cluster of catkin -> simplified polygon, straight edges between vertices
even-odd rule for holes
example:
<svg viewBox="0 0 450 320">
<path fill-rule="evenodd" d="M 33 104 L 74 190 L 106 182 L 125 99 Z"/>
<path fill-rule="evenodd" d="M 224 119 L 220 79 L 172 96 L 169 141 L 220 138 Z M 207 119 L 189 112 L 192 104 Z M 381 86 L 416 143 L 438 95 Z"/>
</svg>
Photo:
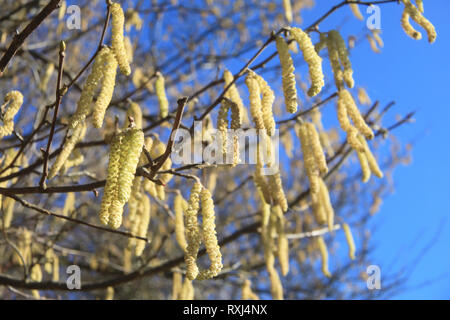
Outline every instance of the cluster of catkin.
<svg viewBox="0 0 450 320">
<path fill-rule="evenodd" d="M 239 111 L 242 124 L 248 124 L 249 122 L 247 111 L 240 96 L 239 92 L 234 82 L 233 84 L 234 77 L 230 71 L 228 70 L 224 70 L 223 76 L 224 82 L 224 88 L 226 88 L 230 86 L 225 94 L 225 97 L 238 105 Z"/>
<path fill-rule="evenodd" d="M 405 7 L 401 19 L 401 25 L 406 34 L 412 38 L 418 40 L 422 39 L 422 34 L 413 27 L 410 22 L 410 18 L 423 28 L 427 32 L 428 38 L 429 43 L 433 43 L 436 39 L 437 35 L 436 31 L 432 23 L 423 16 L 424 11 L 423 2 L 422 0 L 416 0 L 416 6 L 410 2 L 412 0 L 401 0 Z"/>
<path fill-rule="evenodd" d="M 337 105 L 338 119 L 341 127 L 347 134 L 347 140 L 350 146 L 357 152 L 359 161 L 363 172 L 363 181 L 366 182 L 369 180 L 371 171 L 378 177 L 383 177 L 383 174 L 380 169 L 375 158 L 369 148 L 366 139 L 373 139 L 374 135 L 373 131 L 366 123 L 364 119 L 361 115 L 350 92 L 344 89 L 339 91 L 338 106 Z M 349 119 L 349 117 L 352 121 L 352 124 Z"/>
<path fill-rule="evenodd" d="M 124 14 L 120 4 L 116 3 L 110 4 L 112 20 L 111 25 L 112 25 L 111 48 L 104 46 L 98 53 L 96 57 L 91 71 L 83 87 L 80 98 L 77 104 L 77 109 L 70 119 L 69 123 L 69 127 L 73 129 L 79 125 L 91 111 L 91 105 L 93 102 L 96 89 L 99 84 L 102 86 L 92 111 L 93 126 L 97 128 L 102 127 L 106 110 L 111 101 L 114 91 L 117 68 L 118 67 L 124 75 L 131 75 L 131 69 L 129 64 L 132 59 L 126 49 L 126 42 L 124 39 Z"/>
<path fill-rule="evenodd" d="M 324 86 L 324 77 L 322 67 L 322 59 L 318 54 L 313 45 L 311 39 L 308 34 L 299 28 L 288 28 L 293 38 L 297 43 L 309 68 L 309 73 L 311 80 L 311 86 L 306 93 L 311 97 L 319 94 Z M 286 108 L 288 112 L 293 113 L 297 112 L 298 103 L 293 61 L 289 51 L 289 47 L 284 38 L 277 36 L 276 39 L 276 44 L 282 70 L 282 83 L 285 100 Z"/>
<path fill-rule="evenodd" d="M 336 87 L 340 90 L 344 88 L 344 82 L 350 88 L 354 87 L 353 71 L 351 63 L 349 57 L 349 53 L 345 41 L 337 30 L 332 30 L 326 34 L 321 34 L 321 39 L 326 46 L 328 50 L 329 58 L 332 69 L 334 76 Z M 321 45 L 320 47 L 315 46 L 320 50 Z"/>
<path fill-rule="evenodd" d="M 314 124 L 309 122 L 304 122 L 299 126 L 298 135 L 300 139 L 305 171 L 309 181 L 310 187 L 310 194 L 312 206 L 316 222 L 321 225 L 327 223 L 330 230 L 332 230 L 334 225 L 334 211 L 331 203 L 328 189 L 322 178 L 328 171 L 326 159 L 320 140 L 319 135 Z"/>
<path fill-rule="evenodd" d="M 227 158 L 226 164 L 231 162 L 233 167 L 234 166 L 240 163 L 239 154 L 239 141 L 238 136 L 236 131 L 241 127 L 242 120 L 240 110 L 238 104 L 227 98 L 223 98 L 219 111 L 217 119 L 217 130 L 219 131 L 222 141 L 222 154 L 228 158 L 229 152 L 228 151 L 228 146 L 232 145 L 233 150 L 232 153 L 233 159 L 229 162 Z M 231 135 L 233 140 L 231 145 L 228 141 L 228 126 L 233 130 Z M 228 115 L 230 109 L 231 111 L 231 123 L 229 126 Z"/>
<path fill-rule="evenodd" d="M 115 135 L 111 143 L 110 149 L 107 179 L 101 204 L 101 208 L 99 216 L 102 223 L 116 229 L 120 227 L 122 220 L 123 207 L 130 197 L 135 173 L 140 157 L 144 143 L 144 135 L 141 129 L 131 127 Z"/>
<path fill-rule="evenodd" d="M 19 110 L 23 103 L 23 95 L 19 91 L 15 90 L 6 94 L 4 99 L 4 103 L 1 107 L 2 112 L 1 119 L 3 123 L 0 127 L 0 140 L 4 137 L 12 134 L 14 130 L 14 118 Z M 7 106 L 5 112 L 4 110 L 4 106 Z"/>
<path fill-rule="evenodd" d="M 216 234 L 215 216 L 214 203 L 210 191 L 202 186 L 200 182 L 196 182 L 191 190 L 188 206 L 185 213 L 185 225 L 187 246 L 185 251 L 186 277 L 190 280 L 198 279 L 199 280 L 209 279 L 218 275 L 222 268 L 222 257 Z M 201 242 L 203 242 L 210 260 L 210 268 L 200 271 L 197 265 L 197 256 Z M 202 224 L 201 232 L 199 227 L 197 218 L 200 207 L 201 202 Z"/>
</svg>

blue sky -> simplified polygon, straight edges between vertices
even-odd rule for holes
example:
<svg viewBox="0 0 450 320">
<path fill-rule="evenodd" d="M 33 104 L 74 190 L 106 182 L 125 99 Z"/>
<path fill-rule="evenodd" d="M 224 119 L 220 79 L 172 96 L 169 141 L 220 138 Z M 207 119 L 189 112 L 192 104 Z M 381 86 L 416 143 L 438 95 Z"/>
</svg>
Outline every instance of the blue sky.
<svg viewBox="0 0 450 320">
<path fill-rule="evenodd" d="M 405 114 L 416 109 L 415 123 L 400 128 L 395 133 L 403 142 L 414 141 L 413 160 L 411 165 L 397 168 L 394 175 L 396 192 L 385 199 L 380 211 L 372 220 L 372 225 L 377 227 L 372 239 L 375 250 L 372 263 L 381 266 L 381 272 L 395 270 L 406 265 L 409 269 L 415 264 L 405 290 L 393 297 L 400 299 L 450 299 L 450 256 L 447 251 L 450 240 L 449 199 L 450 191 L 448 187 L 449 175 L 447 166 L 450 162 L 450 153 L 448 147 L 450 109 L 448 105 L 450 96 L 447 82 L 450 72 L 449 55 L 450 51 L 448 13 L 450 9 L 450 2 L 446 0 L 425 1 L 425 15 L 436 27 L 438 34 L 437 41 L 431 45 L 424 39 L 416 41 L 406 36 L 399 23 L 403 5 L 387 4 L 381 6 L 381 21 L 382 35 L 385 45 L 380 55 L 372 52 L 367 42 L 358 46 L 353 52 L 352 59 L 357 84 L 367 88 L 372 100 L 379 100 L 383 105 L 395 99 L 396 103 L 394 114 Z M 342 24 L 343 35 L 360 34 L 366 24 L 352 18 L 349 8 L 343 7 L 322 25 L 322 30 L 327 30 L 333 26 Z M 313 10 L 303 12 L 305 26 L 331 7 L 329 1 L 320 1 Z M 420 253 L 432 240 L 433 246 L 424 255 Z M 418 256 L 422 256 L 417 265 L 415 260 Z M 431 281 L 426 287 L 419 285 Z M 365 8 L 360 9 L 366 17 Z"/>
</svg>

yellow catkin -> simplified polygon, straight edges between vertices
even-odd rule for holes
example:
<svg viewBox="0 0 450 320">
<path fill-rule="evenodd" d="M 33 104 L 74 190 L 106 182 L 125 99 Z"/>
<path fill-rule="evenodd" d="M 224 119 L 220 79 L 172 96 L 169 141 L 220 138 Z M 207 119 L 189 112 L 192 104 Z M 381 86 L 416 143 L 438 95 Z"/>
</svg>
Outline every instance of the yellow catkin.
<svg viewBox="0 0 450 320">
<path fill-rule="evenodd" d="M 6 136 L 11 135 L 14 130 L 14 118 L 19 110 L 23 103 L 23 95 L 19 91 L 15 90 L 6 94 L 4 101 L 8 106 L 5 111 L 3 117 L 3 125 L 0 125 L 0 139 Z"/>
<path fill-rule="evenodd" d="M 124 40 L 124 44 L 127 57 L 128 62 L 131 63 L 133 60 L 133 46 L 129 37 L 125 37 Z"/>
<path fill-rule="evenodd" d="M 193 185 L 188 203 L 188 207 L 185 213 L 186 233 L 187 246 L 185 254 L 186 274 L 187 279 L 193 280 L 197 277 L 199 272 L 196 261 L 199 248 L 201 240 L 201 237 L 198 225 L 197 217 L 199 209 L 200 194 L 202 189 L 202 185 L 198 182 Z"/>
<path fill-rule="evenodd" d="M 245 82 L 249 91 L 250 111 L 253 121 L 255 125 L 256 129 L 263 130 L 265 129 L 263 116 L 262 114 L 262 110 L 261 91 L 258 82 L 254 76 L 250 73 L 246 76 Z"/>
<path fill-rule="evenodd" d="M 294 73 L 295 67 L 294 69 L 293 61 L 290 55 L 288 46 L 284 38 L 277 36 L 276 39 L 276 44 L 281 66 L 282 70 L 282 84 L 285 100 L 286 109 L 289 113 L 293 113 L 297 112 L 298 105 L 296 85 L 295 77 Z"/>
<path fill-rule="evenodd" d="M 75 192 L 68 192 L 64 204 L 63 210 L 62 211 L 62 215 L 67 216 L 71 215 L 74 211 L 75 209 Z"/>
<path fill-rule="evenodd" d="M 279 171 L 276 174 L 268 176 L 268 183 L 270 192 L 272 196 L 276 202 L 281 208 L 285 213 L 288 209 L 288 203 L 283 189 L 281 176 Z"/>
<path fill-rule="evenodd" d="M 383 173 L 379 167 L 377 162 L 368 145 L 366 140 L 362 136 L 358 136 L 358 139 L 363 146 L 364 148 L 364 152 L 370 169 L 373 174 L 379 178 L 383 178 Z"/>
<path fill-rule="evenodd" d="M 251 281 L 247 279 L 245 279 L 242 286 L 242 300 L 259 300 L 259 298 L 257 294 L 252 291 L 251 286 Z"/>
<path fill-rule="evenodd" d="M 289 24 L 292 23 L 293 19 L 293 15 L 291 3 L 291 0 L 283 0 L 283 5 L 285 17 L 287 21 Z"/>
<path fill-rule="evenodd" d="M 105 300 L 113 300 L 114 298 L 114 288 L 110 286 L 108 287 L 107 288 L 106 293 Z"/>
<path fill-rule="evenodd" d="M 155 89 L 159 104 L 160 112 L 160 116 L 163 118 L 167 117 L 169 110 L 169 105 L 165 89 L 165 80 L 162 74 L 158 72 L 157 74 L 157 78 L 155 84 Z"/>
<path fill-rule="evenodd" d="M 338 116 L 342 129 L 348 133 L 350 129 L 349 128 L 349 121 L 345 119 L 345 115 L 343 109 L 344 107 L 346 111 L 345 113 L 350 116 L 354 125 L 358 130 L 362 134 L 368 139 L 373 139 L 374 135 L 372 130 L 366 123 L 364 119 L 361 115 L 352 96 L 349 91 L 344 89 L 339 91 L 338 108 Z"/>
<path fill-rule="evenodd" d="M 198 274 L 197 279 L 201 280 L 206 279 L 210 279 L 218 275 L 223 267 L 222 262 L 222 257 L 216 234 L 214 203 L 211 194 L 209 190 L 204 187 L 201 192 L 202 220 L 202 236 L 205 247 L 210 260 L 210 266 L 207 270 L 203 270 Z"/>
<path fill-rule="evenodd" d="M 364 20 L 364 18 L 359 8 L 358 4 L 350 3 L 350 7 L 353 14 L 356 18 L 362 21 Z"/>
<path fill-rule="evenodd" d="M 338 53 L 340 62 L 343 68 L 343 78 L 345 82 L 349 88 L 353 88 L 354 85 L 353 72 L 352 66 L 349 57 L 349 55 L 346 44 L 344 40 L 338 31 L 333 30 L 329 32 L 329 36 L 334 42 L 336 46 Z"/>
<path fill-rule="evenodd" d="M 52 281 L 54 282 L 58 282 L 59 280 L 59 258 L 56 254 L 53 256 L 52 267 Z"/>
<path fill-rule="evenodd" d="M 91 104 L 93 100 L 95 91 L 97 87 L 103 76 L 103 70 L 107 55 L 110 49 L 104 46 L 97 55 L 94 62 L 91 72 L 88 76 L 83 86 L 80 97 L 77 103 L 77 108 L 75 112 L 69 120 L 69 127 L 73 129 L 79 125 L 79 123 L 84 121 L 91 108 Z"/>
<path fill-rule="evenodd" d="M 378 46 L 380 46 L 382 49 L 384 46 L 384 42 L 380 35 L 381 31 L 379 30 L 374 30 L 372 31 L 373 37 L 375 40 Z"/>
<path fill-rule="evenodd" d="M 319 195 L 319 199 L 320 207 L 321 205 L 326 216 L 326 219 L 330 233 L 334 228 L 334 216 L 335 214 L 330 199 L 329 191 L 325 183 L 322 178 L 319 178 L 320 188 Z"/>
<path fill-rule="evenodd" d="M 107 224 L 116 230 L 122 223 L 122 218 L 123 206 L 129 199 L 133 182 L 134 176 L 139 160 L 144 142 L 144 135 L 141 129 L 129 128 L 114 137 L 111 146 L 108 170 L 108 174 L 103 197 L 99 216 L 102 223 Z"/>
<path fill-rule="evenodd" d="M 250 73 L 254 76 L 257 81 L 262 95 L 261 106 L 262 116 L 265 128 L 268 135 L 272 136 L 275 130 L 275 120 L 273 116 L 273 105 L 275 98 L 274 92 L 273 91 L 268 84 L 262 77 L 251 71 Z"/>
<path fill-rule="evenodd" d="M 174 200 L 175 223 L 175 234 L 176 240 L 181 249 L 185 252 L 187 245 L 185 234 L 184 215 L 184 211 L 187 210 L 187 203 L 183 197 L 180 193 L 177 193 Z"/>
<path fill-rule="evenodd" d="M 269 276 L 271 284 L 271 294 L 273 299 L 276 300 L 283 300 L 283 289 L 282 284 L 277 271 L 275 270 L 277 269 L 271 269 L 273 270 L 269 271 Z"/>
<path fill-rule="evenodd" d="M 47 66 L 39 84 L 39 89 L 45 92 L 48 88 L 48 84 L 51 77 L 55 68 L 54 64 L 53 63 L 49 63 Z"/>
<path fill-rule="evenodd" d="M 141 129 L 142 129 L 143 125 L 143 120 L 142 111 L 138 103 L 134 102 L 130 102 L 130 104 L 128 108 L 126 113 L 126 117 L 124 127 L 127 128 L 130 124 L 128 117 L 130 116 L 133 118 L 136 128 Z"/>
<path fill-rule="evenodd" d="M 253 177 L 254 183 L 258 190 L 260 190 L 261 194 L 263 195 L 263 199 L 266 204 L 270 204 L 271 202 L 271 195 L 269 187 L 265 179 L 265 177 L 262 173 L 262 166 L 258 155 L 258 159 Z"/>
<path fill-rule="evenodd" d="M 172 293 L 172 300 L 177 300 L 181 299 L 182 293 L 182 285 L 183 287 L 182 278 L 182 274 L 178 272 L 173 272 L 173 276 Z"/>
<path fill-rule="evenodd" d="M 14 199 L 7 197 L 5 197 L 2 202 L 3 220 L 3 228 L 7 229 L 8 228 L 10 227 L 13 217 L 15 201 Z"/>
<path fill-rule="evenodd" d="M 364 152 L 360 150 L 356 150 L 359 162 L 361 167 L 362 173 L 362 182 L 365 183 L 368 181 L 369 181 L 371 175 L 371 171 L 369 166 L 365 152 Z"/>
<path fill-rule="evenodd" d="M 321 255 L 322 273 L 327 277 L 331 277 L 331 273 L 329 272 L 328 265 L 328 252 L 326 244 L 322 236 L 319 236 L 315 239 L 317 239 L 317 244 Z"/>
<path fill-rule="evenodd" d="M 317 54 L 309 36 L 309 35 L 299 28 L 292 28 L 291 33 L 294 38 L 302 51 L 304 58 L 307 63 L 309 67 L 309 73 L 311 80 L 311 86 L 307 92 L 310 97 L 315 96 L 321 91 L 324 86 L 324 77 L 322 69 L 322 58 Z"/>
<path fill-rule="evenodd" d="M 39 264 L 34 264 L 36 265 L 33 265 L 30 271 L 30 279 L 33 281 L 37 282 L 41 282 L 43 277 L 41 267 Z M 32 290 L 32 294 L 35 299 L 40 299 L 40 295 L 38 290 Z"/>
<path fill-rule="evenodd" d="M 344 231 L 348 247 L 348 251 L 350 259 L 353 260 L 355 259 L 355 250 L 356 252 L 355 246 L 354 239 L 350 228 L 348 224 L 343 222 L 342 227 Z"/>
<path fill-rule="evenodd" d="M 381 50 L 378 48 L 377 43 L 374 37 L 370 35 L 367 35 L 366 37 L 368 41 L 372 51 L 376 53 L 381 53 Z"/>
<path fill-rule="evenodd" d="M 126 19 L 125 27 L 128 33 L 130 30 L 133 25 L 138 31 L 141 30 L 141 29 L 143 25 L 143 21 L 137 11 L 132 9 L 128 9 L 126 13 L 127 21 Z"/>
<path fill-rule="evenodd" d="M 231 128 L 233 131 L 233 161 L 232 166 L 235 166 L 240 163 L 239 137 L 237 133 L 237 131 L 242 125 L 242 117 L 241 110 L 237 104 L 233 102 L 231 104 Z M 212 192 L 215 190 L 211 188 Z"/>
<path fill-rule="evenodd" d="M 111 3 L 111 13 L 112 21 L 111 19 L 112 31 L 111 40 L 114 53 L 120 69 L 123 74 L 127 76 L 131 74 L 131 70 L 129 62 L 125 48 L 124 37 L 124 13 L 119 3 Z"/>
<path fill-rule="evenodd" d="M 308 136 L 308 131 L 307 127 L 305 123 L 304 123 L 299 126 L 298 132 L 300 140 L 304 163 L 305 170 L 310 184 L 310 196 L 314 203 L 319 193 L 320 188 L 318 171 L 315 159 L 312 150 L 310 140 Z"/>
<path fill-rule="evenodd" d="M 424 9 L 423 0 L 417 0 L 415 1 L 416 5 L 416 6 L 418 9 L 422 14 L 424 13 Z"/>
<path fill-rule="evenodd" d="M 343 73 L 340 61 L 339 60 L 339 53 L 334 38 L 329 34 L 326 39 L 327 48 L 328 50 L 330 63 L 332 68 L 332 71 L 334 76 L 335 84 L 338 89 L 339 90 L 343 88 L 344 84 Z"/>
<path fill-rule="evenodd" d="M 221 104 L 218 114 L 217 119 L 217 129 L 219 132 L 221 136 L 222 142 L 222 151 L 223 155 L 227 155 L 227 148 L 228 142 L 227 144 L 228 136 L 228 111 L 230 108 L 232 102 L 230 100 L 226 100 L 224 99 Z"/>
<path fill-rule="evenodd" d="M 225 97 L 226 97 L 238 105 L 240 111 L 242 122 L 242 123 L 247 124 L 249 123 L 247 111 L 243 103 L 238 90 L 235 84 L 233 83 L 225 95 Z M 228 87 L 233 80 L 234 78 L 232 74 L 229 70 L 225 70 L 223 74 L 224 81 L 225 83 L 225 87 Z"/>
<path fill-rule="evenodd" d="M 49 172 L 48 178 L 50 179 L 56 176 L 60 170 L 64 165 L 69 157 L 72 153 L 77 143 L 83 139 L 86 132 L 86 125 L 84 121 L 82 122 L 78 122 L 77 126 L 73 130 L 71 135 L 65 142 L 61 151 L 58 155 Z"/>
<path fill-rule="evenodd" d="M 151 209 L 150 200 L 147 195 L 143 195 L 141 201 L 138 211 L 139 217 L 140 215 L 138 230 L 137 234 L 141 237 L 147 237 L 148 227 L 150 222 L 151 216 Z M 146 245 L 146 241 L 142 240 L 137 240 L 135 251 L 136 256 L 141 256 Z"/>
<path fill-rule="evenodd" d="M 315 160 L 316 166 L 321 174 L 326 174 L 328 171 L 325 154 L 324 154 L 319 135 L 314 124 L 307 121 L 306 126 L 308 134 L 308 138 L 312 151 Z"/>
<path fill-rule="evenodd" d="M 117 69 L 117 62 L 112 51 L 108 49 L 105 58 L 105 63 L 102 69 L 103 76 L 101 82 L 101 90 L 94 105 L 92 117 L 94 127 L 101 129 L 106 110 L 108 107 L 113 95 L 115 84 L 116 75 Z"/>
<path fill-rule="evenodd" d="M 52 248 L 49 248 L 45 253 L 45 257 L 46 263 L 45 261 L 44 268 L 45 272 L 49 273 L 50 275 L 52 272 L 52 263 L 54 256 L 54 252 Z"/>
<path fill-rule="evenodd" d="M 273 207 L 274 214 L 278 217 L 277 222 L 277 226 L 276 226 L 278 238 L 278 257 L 281 269 L 281 273 L 284 277 L 288 274 L 289 270 L 289 245 L 285 230 L 285 218 L 279 206 Z"/>
<path fill-rule="evenodd" d="M 180 300 L 194 300 L 195 292 L 193 285 L 191 280 L 190 280 L 186 277 L 183 283 L 182 290 L 180 298 Z"/>
<path fill-rule="evenodd" d="M 123 272 L 126 274 L 131 272 L 132 270 L 132 252 L 130 248 L 126 247 L 124 248 L 123 259 Z"/>
<path fill-rule="evenodd" d="M 436 39 L 437 35 L 435 28 L 432 23 L 423 16 L 421 12 L 417 7 L 412 4 L 410 0 L 401 0 L 405 6 L 401 21 L 402 26 L 405 32 L 411 37 L 417 40 L 421 38 L 420 32 L 415 31 L 413 27 L 409 24 L 409 16 L 413 20 L 424 29 L 426 30 L 428 37 L 429 43 L 433 43 Z"/>
<path fill-rule="evenodd" d="M 60 171 L 60 172 L 64 174 L 68 170 L 73 167 L 81 165 L 84 161 L 84 156 L 80 151 L 79 149 L 75 149 L 73 152 L 66 161 Z"/>
<path fill-rule="evenodd" d="M 325 130 L 322 121 L 322 116 L 320 111 L 319 108 L 315 108 L 310 112 L 311 119 L 316 126 L 319 131 L 320 142 L 323 147 L 326 151 L 329 157 L 334 155 L 334 151 L 332 147 L 329 135 Z"/>
<path fill-rule="evenodd" d="M 372 102 L 365 89 L 363 88 L 359 88 L 358 91 L 358 100 L 360 104 L 365 105 L 371 105 L 372 103 Z"/>
</svg>

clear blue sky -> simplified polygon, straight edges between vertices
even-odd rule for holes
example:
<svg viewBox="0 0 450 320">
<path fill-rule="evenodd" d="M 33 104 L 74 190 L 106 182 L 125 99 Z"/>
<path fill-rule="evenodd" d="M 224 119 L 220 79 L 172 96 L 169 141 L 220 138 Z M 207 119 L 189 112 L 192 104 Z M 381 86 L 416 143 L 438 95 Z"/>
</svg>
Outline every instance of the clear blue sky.
<svg viewBox="0 0 450 320">
<path fill-rule="evenodd" d="M 396 103 L 394 113 L 406 115 L 410 110 L 417 110 L 414 123 L 401 128 L 394 133 L 404 142 L 414 141 L 413 160 L 411 165 L 397 168 L 394 175 L 396 192 L 385 199 L 380 211 L 372 220 L 372 225 L 377 227 L 372 239 L 375 250 L 372 263 L 380 265 L 382 273 L 395 270 L 406 265 L 411 268 L 417 257 L 430 241 L 434 241 L 433 246 L 417 263 L 406 285 L 406 289 L 394 297 L 401 299 L 450 299 L 450 229 L 449 210 L 450 206 L 449 173 L 447 166 L 450 162 L 449 139 L 449 121 L 450 117 L 448 79 L 450 74 L 449 43 L 450 30 L 449 23 L 450 1 L 446 0 L 424 1 L 425 15 L 436 27 L 438 34 L 437 41 L 431 45 L 425 40 L 415 41 L 406 36 L 400 26 L 400 20 L 402 5 L 386 4 L 381 6 L 382 37 L 386 45 L 379 56 L 372 52 L 367 42 L 357 47 L 351 56 L 357 84 L 368 88 L 372 100 L 380 100 L 383 105 L 395 99 Z M 343 7 L 323 24 L 323 30 L 345 21 L 342 31 L 345 35 L 361 33 L 365 24 L 353 18 L 348 7 Z M 305 26 L 330 8 L 330 1 L 318 1 L 315 9 L 303 13 Z M 425 286 L 418 286 L 431 280 L 435 280 Z M 365 8 L 360 9 L 366 17 Z"/>
</svg>

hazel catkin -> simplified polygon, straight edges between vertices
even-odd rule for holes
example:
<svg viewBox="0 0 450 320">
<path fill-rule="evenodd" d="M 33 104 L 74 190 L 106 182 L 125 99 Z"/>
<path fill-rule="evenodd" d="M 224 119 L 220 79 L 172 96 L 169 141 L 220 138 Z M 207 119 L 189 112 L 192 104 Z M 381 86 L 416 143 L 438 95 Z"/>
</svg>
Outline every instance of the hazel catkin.
<svg viewBox="0 0 450 320">
<path fill-rule="evenodd" d="M 4 102 L 9 105 L 3 115 L 3 125 L 0 125 L 0 139 L 13 133 L 14 129 L 14 118 L 19 110 L 23 103 L 23 96 L 18 90 L 14 90 L 9 92 L 5 95 Z"/>
<path fill-rule="evenodd" d="M 348 247 L 348 251 L 350 259 L 353 260 L 355 259 L 355 250 L 356 252 L 353 236 L 351 232 L 351 230 L 348 224 L 343 222 L 342 227 L 344 231 Z"/>
<path fill-rule="evenodd" d="M 289 113 L 293 113 L 297 112 L 298 103 L 297 98 L 297 94 L 295 77 L 294 73 L 295 67 L 294 69 L 293 61 L 290 55 L 288 46 L 285 40 L 282 37 L 278 36 L 276 38 L 276 44 L 282 70 L 282 84 L 285 100 L 286 109 Z"/>
<path fill-rule="evenodd" d="M 120 69 L 123 74 L 127 76 L 131 74 L 131 69 L 129 63 L 129 59 L 127 53 L 125 49 L 124 36 L 124 21 L 125 21 L 123 9 L 119 3 L 111 3 L 111 16 L 112 18 L 111 23 L 112 27 L 111 36 L 112 48 L 118 64 Z"/>
<path fill-rule="evenodd" d="M 161 118 L 163 118 L 167 117 L 169 110 L 169 105 L 165 89 L 165 80 L 163 76 L 160 72 L 157 72 L 157 76 L 155 84 L 155 89 L 159 104 Z"/>
</svg>

